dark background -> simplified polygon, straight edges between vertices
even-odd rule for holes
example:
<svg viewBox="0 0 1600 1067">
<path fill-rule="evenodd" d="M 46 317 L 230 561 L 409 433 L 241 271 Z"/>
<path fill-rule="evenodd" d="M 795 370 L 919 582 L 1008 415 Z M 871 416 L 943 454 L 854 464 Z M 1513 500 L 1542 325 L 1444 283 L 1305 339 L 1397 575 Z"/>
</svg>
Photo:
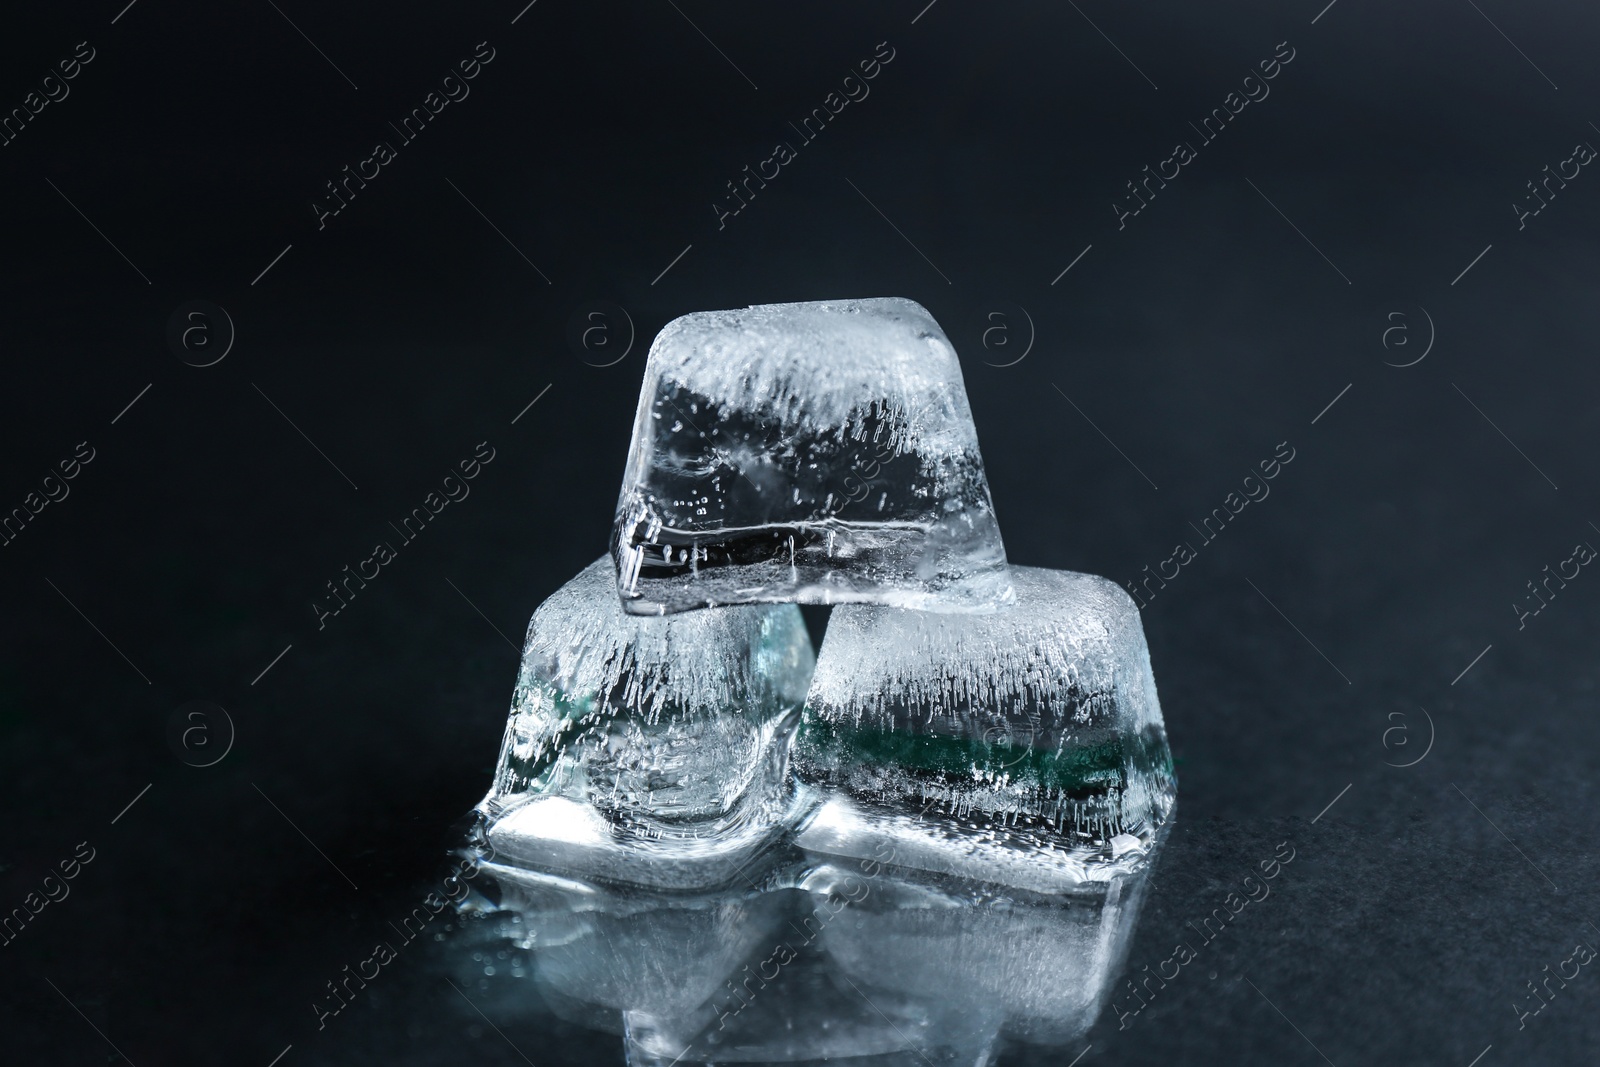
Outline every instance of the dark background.
<svg viewBox="0 0 1600 1067">
<path fill-rule="evenodd" d="M 1520 230 L 1513 205 L 1582 141 L 1600 144 L 1600 12 L 1590 5 L 1477 2 L 1182 3 L 759 5 L 653 0 L 625 4 L 196 4 L 111 0 L 9 16 L 0 44 L 0 108 L 11 109 L 84 39 L 96 56 L 1 154 L 0 511 L 10 512 L 83 440 L 96 457 L 0 554 L 1 911 L 16 907 L 85 840 L 96 857 L 0 954 L 0 1048 L 27 1064 L 139 1063 L 303 1063 L 580 1062 L 615 1053 L 615 1039 L 491 1027 L 420 962 L 408 960 L 320 1033 L 308 1004 L 436 881 L 452 825 L 488 788 L 526 621 L 539 601 L 604 550 L 646 347 L 662 324 L 687 311 L 846 296 L 905 295 L 927 305 L 958 346 L 1010 558 L 1133 581 L 1187 539 L 1200 553 L 1143 611 L 1181 785 L 1179 815 L 1131 950 L 1130 969 L 1154 964 L 1284 839 L 1297 850 L 1270 900 L 1251 907 L 1122 1033 L 1109 1012 L 1088 1036 L 1085 1063 L 1473 1063 L 1593 1063 L 1600 1025 L 1600 979 L 1586 970 L 1535 1017 L 1528 987 L 1596 932 L 1596 634 L 1600 581 L 1586 570 L 1520 630 L 1513 605 L 1585 540 L 1598 544 L 1595 300 L 1600 179 L 1586 169 Z M 484 440 L 496 459 L 322 630 L 311 603 Z M 496 57 L 324 230 L 309 205 L 483 41 Z M 885 40 L 894 61 L 723 230 L 711 204 Z M 167 343 L 168 317 L 196 298 L 225 307 L 237 339 L 217 365 Z M 1283 441 L 1296 458 L 1212 545 L 1191 530 Z M 1295 58 L 1212 144 L 1190 130 L 1285 40 Z M 1184 139 L 1199 156 L 1120 231 L 1112 204 Z M 573 344 L 571 322 L 603 300 L 610 346 Z M 219 704 L 187 747 L 168 734 L 193 699 Z M 1062 1059 L 1017 1049 L 1006 1062 Z"/>
</svg>

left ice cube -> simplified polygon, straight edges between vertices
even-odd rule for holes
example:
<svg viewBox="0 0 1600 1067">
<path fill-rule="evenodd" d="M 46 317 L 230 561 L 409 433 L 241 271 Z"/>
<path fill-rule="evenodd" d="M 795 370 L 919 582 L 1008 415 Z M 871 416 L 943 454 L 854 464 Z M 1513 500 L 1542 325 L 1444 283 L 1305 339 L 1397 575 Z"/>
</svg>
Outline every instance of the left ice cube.
<svg viewBox="0 0 1600 1067">
<path fill-rule="evenodd" d="M 498 862 L 581 875 L 606 881 L 694 889 L 724 883 L 781 831 L 794 799 L 785 775 L 785 751 L 816 662 L 803 620 L 796 605 L 750 605 L 662 617 L 630 616 L 621 609 L 611 558 L 601 557 L 541 604 L 532 616 L 492 790 L 479 806 L 486 818 L 488 843 Z"/>
</svg>

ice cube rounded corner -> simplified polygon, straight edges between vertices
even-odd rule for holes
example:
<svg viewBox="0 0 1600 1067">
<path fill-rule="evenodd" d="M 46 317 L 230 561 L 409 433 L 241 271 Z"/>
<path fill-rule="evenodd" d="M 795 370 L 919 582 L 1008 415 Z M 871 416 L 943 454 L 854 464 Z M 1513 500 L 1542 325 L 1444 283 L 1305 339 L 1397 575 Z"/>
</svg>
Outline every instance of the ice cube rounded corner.
<svg viewBox="0 0 1600 1067">
<path fill-rule="evenodd" d="M 926 308 L 901 297 L 765 305 L 684 315 L 659 332 L 649 351 L 612 537 L 618 594 L 629 614 L 670 614 L 706 607 L 754 603 L 875 604 L 938 612 L 987 612 L 1010 603 L 1012 594 L 1006 558 L 955 349 Z"/>
</svg>

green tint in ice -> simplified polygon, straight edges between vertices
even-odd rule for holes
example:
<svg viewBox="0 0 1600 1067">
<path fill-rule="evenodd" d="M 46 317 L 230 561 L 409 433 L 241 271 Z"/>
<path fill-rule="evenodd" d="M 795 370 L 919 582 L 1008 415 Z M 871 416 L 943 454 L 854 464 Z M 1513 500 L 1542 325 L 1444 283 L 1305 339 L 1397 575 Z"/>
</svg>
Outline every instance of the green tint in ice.
<svg viewBox="0 0 1600 1067">
<path fill-rule="evenodd" d="M 902 864 L 1058 890 L 1081 880 L 1099 880 L 1140 861 L 1169 815 L 1175 794 L 1171 762 L 1139 615 L 1130 599 L 1110 581 L 1085 574 L 1012 566 L 1016 603 L 989 614 L 941 614 L 852 605 L 835 608 L 818 661 L 793 758 L 799 779 L 808 786 L 815 810 L 798 839 L 808 851 L 871 857 L 891 847 Z"/>
</svg>

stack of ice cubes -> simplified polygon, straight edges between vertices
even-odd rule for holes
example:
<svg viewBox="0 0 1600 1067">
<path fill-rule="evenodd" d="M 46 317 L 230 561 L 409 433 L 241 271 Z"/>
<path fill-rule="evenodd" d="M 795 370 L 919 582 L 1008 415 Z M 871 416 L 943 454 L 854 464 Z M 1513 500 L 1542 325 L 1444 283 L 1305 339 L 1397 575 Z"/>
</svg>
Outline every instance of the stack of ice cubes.
<svg viewBox="0 0 1600 1067">
<path fill-rule="evenodd" d="M 770 305 L 682 316 L 660 331 L 648 356 L 609 557 L 592 564 L 534 612 L 493 788 L 480 806 L 497 862 L 613 884 L 696 891 L 760 881 L 759 858 L 782 846 L 823 865 L 860 860 L 1046 894 L 1078 893 L 1146 866 L 1174 805 L 1175 781 L 1139 615 L 1130 598 L 1109 580 L 1072 572 L 1008 566 L 956 354 L 930 313 L 910 299 L 885 298 Z M 797 604 L 837 604 L 815 656 Z"/>
<path fill-rule="evenodd" d="M 1085 1032 L 1105 1004 L 1176 798 L 1171 762 L 1139 614 L 1124 591 L 1098 576 L 1008 565 L 954 348 L 925 308 L 901 298 L 760 306 L 682 316 L 659 333 L 648 357 L 610 549 L 534 611 L 493 786 L 481 805 L 479 853 L 498 888 L 490 909 L 515 917 L 514 945 L 533 956 L 542 1001 L 568 1019 L 621 1033 L 630 1065 L 820 1061 L 842 1056 L 873 1065 L 987 1063 L 999 1041 L 1063 1042 Z M 798 604 L 836 605 L 815 652 Z"/>
</svg>

